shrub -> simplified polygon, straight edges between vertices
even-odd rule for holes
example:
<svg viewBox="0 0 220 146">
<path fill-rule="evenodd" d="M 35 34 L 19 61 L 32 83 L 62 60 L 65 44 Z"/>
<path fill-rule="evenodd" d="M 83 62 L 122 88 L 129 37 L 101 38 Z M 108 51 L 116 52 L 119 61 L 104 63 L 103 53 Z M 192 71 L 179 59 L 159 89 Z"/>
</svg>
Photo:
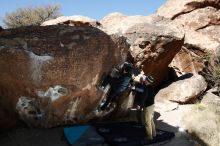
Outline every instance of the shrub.
<svg viewBox="0 0 220 146">
<path fill-rule="evenodd" d="M 52 5 L 51 5 L 35 7 L 19 8 L 13 12 L 9 13 L 7 13 L 3 19 L 3 21 L 7 28 L 13 28 L 25 26 L 36 25 L 41 25 L 41 23 L 50 19 L 54 19 L 60 16 L 60 5 L 54 4 Z"/>
</svg>

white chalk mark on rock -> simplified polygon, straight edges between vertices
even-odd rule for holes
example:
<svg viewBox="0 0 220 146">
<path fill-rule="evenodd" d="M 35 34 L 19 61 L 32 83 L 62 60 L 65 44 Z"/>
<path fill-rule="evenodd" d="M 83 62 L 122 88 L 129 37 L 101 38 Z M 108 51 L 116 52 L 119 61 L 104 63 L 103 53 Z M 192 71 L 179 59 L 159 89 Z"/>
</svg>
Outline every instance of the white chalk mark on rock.
<svg viewBox="0 0 220 146">
<path fill-rule="evenodd" d="M 57 85 L 53 87 L 50 87 L 46 92 L 42 91 L 38 91 L 37 94 L 39 97 L 50 97 L 51 101 L 54 101 L 58 99 L 63 96 L 66 96 L 68 93 L 68 89 L 64 87 L 61 86 L 61 85 Z"/>
<path fill-rule="evenodd" d="M 39 84 L 41 82 L 42 78 L 42 68 L 44 63 L 52 59 L 52 57 L 50 56 L 44 55 L 46 56 L 39 56 L 33 53 L 34 52 L 29 52 L 29 53 L 31 60 L 31 65 L 32 79 L 36 82 L 34 83 Z"/>
</svg>

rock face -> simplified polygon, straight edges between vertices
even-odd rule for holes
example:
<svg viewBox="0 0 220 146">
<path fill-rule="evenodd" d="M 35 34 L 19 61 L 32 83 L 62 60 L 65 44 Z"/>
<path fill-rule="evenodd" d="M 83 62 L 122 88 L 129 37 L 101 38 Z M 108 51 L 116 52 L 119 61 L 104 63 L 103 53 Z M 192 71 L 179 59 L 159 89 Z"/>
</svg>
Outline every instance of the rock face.
<svg viewBox="0 0 220 146">
<path fill-rule="evenodd" d="M 132 16 L 128 16 L 121 13 L 115 12 L 116 13 L 111 13 L 104 17 L 100 22 L 103 26 L 104 31 L 109 34 L 114 34 L 118 33 L 122 35 L 131 27 L 138 24 L 143 23 L 149 22 L 153 19 L 151 17 L 141 16 L 142 15 Z"/>
<path fill-rule="evenodd" d="M 0 33 L 0 109 L 0 116 L 8 115 L 7 118 L 1 116 L 0 126 L 4 126 L 16 120 L 16 113 L 27 123 L 31 125 L 43 127 L 51 127 L 63 124 L 83 123 L 95 117 L 93 113 L 97 106 L 101 97 L 101 93 L 96 91 L 95 85 L 99 84 L 104 73 L 108 73 L 114 65 L 125 61 L 129 47 L 123 37 L 119 37 L 115 35 L 110 36 L 100 30 L 93 27 L 49 26 L 42 27 L 29 27 L 14 29 L 2 30 Z"/>
<path fill-rule="evenodd" d="M 101 24 L 97 21 L 91 18 L 79 15 L 76 15 L 72 16 L 62 16 L 55 19 L 49 20 L 42 23 L 41 26 L 56 25 L 61 25 L 76 26 L 87 26 L 98 27 L 96 28 L 101 27 Z"/>
<path fill-rule="evenodd" d="M 155 15 L 149 17 L 143 16 L 128 16 L 118 13 L 114 13 L 104 17 L 101 21 L 104 31 L 110 34 L 119 34 L 124 36 L 128 39 L 128 43 L 130 44 L 131 60 L 138 67 L 142 66 L 143 71 L 147 74 L 150 74 L 154 76 L 156 80 L 156 84 L 160 82 L 165 78 L 168 71 L 168 65 L 172 60 L 175 55 L 181 48 L 183 41 L 184 33 L 178 30 L 182 28 L 175 25 L 169 20 Z"/>
<path fill-rule="evenodd" d="M 158 9 L 156 14 L 172 20 L 176 25 L 180 25 L 184 27 L 185 34 L 184 47 L 180 53 L 174 58 L 175 62 L 179 62 L 174 65 L 172 63 L 171 66 L 174 66 L 180 70 L 184 72 L 190 73 L 197 72 L 201 71 L 203 64 L 201 60 L 205 53 L 208 52 L 212 54 L 216 54 L 220 49 L 220 33 L 218 33 L 220 30 L 220 0 L 184 0 L 178 1 L 180 0 L 168 0 L 165 4 Z M 193 61 L 190 65 L 187 63 L 192 61 L 192 60 L 193 57 Z M 189 50 L 187 51 L 192 53 L 186 53 L 185 49 Z M 185 60 L 179 60 L 180 56 Z M 183 66 L 188 66 L 184 70 Z M 178 64 L 180 66 L 175 66 Z"/>
<path fill-rule="evenodd" d="M 198 50 L 194 53 L 195 52 L 191 51 L 184 47 L 182 47 L 182 49 L 177 53 L 172 61 L 169 66 L 170 66 L 175 69 L 177 76 L 181 76 L 187 73 L 192 73 L 194 74 L 199 72 L 203 70 L 204 66 L 203 61 L 204 58 L 202 57 L 204 53 L 204 52 Z"/>
<path fill-rule="evenodd" d="M 220 97 L 210 92 L 207 92 L 203 97 L 202 101 L 200 102 L 202 103 L 211 105 L 215 105 L 219 107 L 220 103 Z"/>
<path fill-rule="evenodd" d="M 205 8 L 209 6 L 211 6 L 219 10 L 220 6 L 219 0 L 184 0 L 180 1 L 176 0 L 167 0 L 165 4 L 157 10 L 157 14 L 164 17 L 172 19 L 172 20 L 175 19 L 181 15 L 189 13 L 196 10 L 200 8 Z M 166 11 L 169 9 L 171 11 Z"/>
<path fill-rule="evenodd" d="M 206 83 L 204 78 L 201 75 L 195 74 L 193 76 L 182 80 L 177 81 L 171 84 L 167 87 L 163 89 L 160 90 L 155 97 L 157 101 L 169 100 L 172 101 L 180 103 L 190 103 L 194 102 L 197 98 L 199 96 L 205 91 L 207 87 L 207 83 Z"/>
</svg>

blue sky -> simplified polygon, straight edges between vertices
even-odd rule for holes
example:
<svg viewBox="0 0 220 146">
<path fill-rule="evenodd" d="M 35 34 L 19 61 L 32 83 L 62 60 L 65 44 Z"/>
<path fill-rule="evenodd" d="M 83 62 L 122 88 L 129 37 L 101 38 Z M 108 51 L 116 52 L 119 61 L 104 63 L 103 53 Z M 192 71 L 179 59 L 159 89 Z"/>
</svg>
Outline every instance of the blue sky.
<svg viewBox="0 0 220 146">
<path fill-rule="evenodd" d="M 18 8 L 32 6 L 39 6 L 43 5 L 56 3 L 61 5 L 61 11 L 62 15 L 68 16 L 75 15 L 82 15 L 90 17 L 99 20 L 108 14 L 112 12 L 120 12 L 129 15 L 149 15 L 155 12 L 161 5 L 165 3 L 166 0 L 3 0 L 1 1 L 0 12 L 0 22 L 4 16 L 7 12 L 11 12 L 17 9 Z M 1 21 L 0 24 L 2 24 Z"/>
</svg>

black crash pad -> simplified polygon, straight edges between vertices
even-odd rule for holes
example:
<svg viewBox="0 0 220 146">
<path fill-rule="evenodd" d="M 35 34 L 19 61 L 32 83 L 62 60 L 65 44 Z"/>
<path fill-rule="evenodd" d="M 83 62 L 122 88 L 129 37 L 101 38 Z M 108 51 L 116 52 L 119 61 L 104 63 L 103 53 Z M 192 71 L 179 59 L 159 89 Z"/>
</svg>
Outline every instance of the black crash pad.
<svg viewBox="0 0 220 146">
<path fill-rule="evenodd" d="M 71 146 L 85 146 L 90 145 L 88 146 L 97 145 L 102 145 L 106 143 L 113 146 L 141 146 L 164 141 L 172 139 L 175 136 L 174 133 L 162 130 L 157 129 L 157 136 L 151 141 L 147 140 L 146 138 L 146 134 L 145 127 L 139 123 L 135 122 L 117 122 L 115 123 L 96 123 L 87 125 L 77 126 L 73 126 L 64 128 L 64 134 L 68 142 Z"/>
<path fill-rule="evenodd" d="M 157 134 L 155 138 L 151 141 L 146 139 L 147 135 L 146 134 L 145 128 L 142 124 L 135 122 L 129 122 L 123 123 L 125 122 L 121 123 L 117 123 L 99 124 L 93 125 L 96 127 L 97 131 L 100 135 L 104 137 L 105 141 L 111 145 L 116 146 L 140 146 L 149 144 L 156 143 L 172 139 L 175 135 L 173 132 L 170 132 L 162 130 L 157 129 Z"/>
</svg>

